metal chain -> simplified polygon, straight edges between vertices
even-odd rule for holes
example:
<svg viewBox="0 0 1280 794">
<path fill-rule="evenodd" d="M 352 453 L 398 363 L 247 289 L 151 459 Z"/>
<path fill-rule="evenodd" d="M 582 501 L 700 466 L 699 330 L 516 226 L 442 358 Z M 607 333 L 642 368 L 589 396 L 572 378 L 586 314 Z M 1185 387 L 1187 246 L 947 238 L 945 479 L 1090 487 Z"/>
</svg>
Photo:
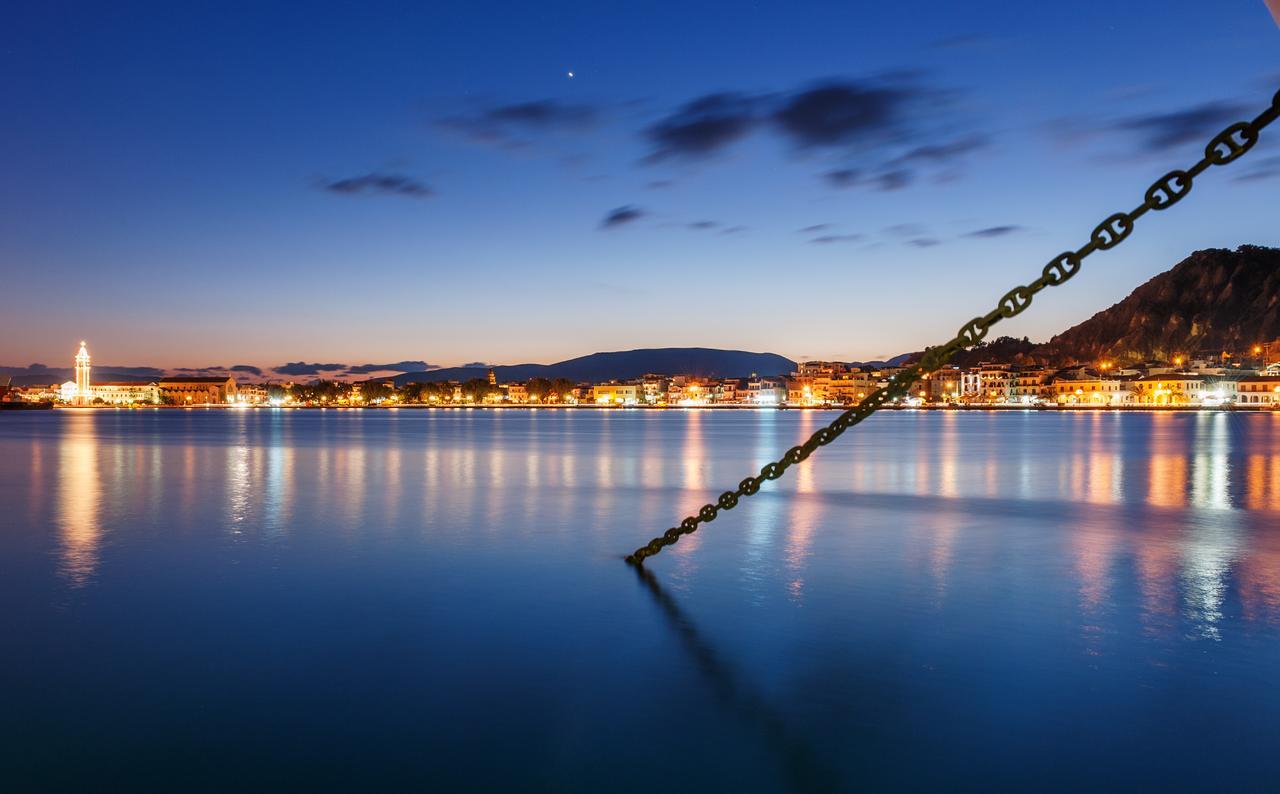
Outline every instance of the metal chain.
<svg viewBox="0 0 1280 794">
<path fill-rule="evenodd" d="M 981 341 L 994 324 L 1024 312 L 1035 294 L 1046 288 L 1063 284 L 1078 272 L 1084 258 L 1095 252 L 1114 248 L 1129 237 L 1137 220 L 1150 211 L 1168 209 L 1187 195 L 1195 178 L 1212 166 L 1220 166 L 1233 162 L 1256 145 L 1260 131 L 1280 117 L 1280 92 L 1276 93 L 1270 107 L 1250 122 L 1237 122 L 1227 127 L 1206 146 L 1204 158 L 1186 170 L 1174 170 L 1154 182 L 1145 194 L 1143 203 L 1132 211 L 1113 214 L 1096 227 L 1087 243 L 1078 250 L 1062 253 L 1044 266 L 1041 276 L 1029 284 L 1012 289 L 1002 297 L 991 311 L 966 323 L 952 340 L 941 346 L 927 349 L 919 361 L 888 379 L 889 383 L 871 394 L 858 405 L 845 411 L 827 426 L 818 430 L 805 442 L 788 450 L 779 460 L 766 464 L 757 475 L 744 478 L 735 490 L 723 492 L 715 503 L 707 503 L 696 513 L 636 550 L 626 558 L 628 563 L 639 565 L 685 535 L 697 530 L 700 524 L 714 520 L 720 511 L 734 508 L 741 498 L 755 495 L 766 480 L 778 480 L 789 467 L 805 460 L 820 447 L 827 445 L 889 402 L 903 396 L 917 379 L 943 367 L 955 353 Z"/>
</svg>

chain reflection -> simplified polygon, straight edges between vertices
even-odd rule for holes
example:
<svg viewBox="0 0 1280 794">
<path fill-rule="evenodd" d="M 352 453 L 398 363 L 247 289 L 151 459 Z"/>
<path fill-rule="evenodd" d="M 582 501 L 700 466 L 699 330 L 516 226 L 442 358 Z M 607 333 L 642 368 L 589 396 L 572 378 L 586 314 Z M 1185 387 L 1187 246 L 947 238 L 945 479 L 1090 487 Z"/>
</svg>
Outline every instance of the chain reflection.
<svg viewBox="0 0 1280 794">
<path fill-rule="evenodd" d="M 838 789 L 837 777 L 833 770 L 821 763 L 813 749 L 804 738 L 790 730 L 780 715 L 736 676 L 728 665 L 709 643 L 671 595 L 664 590 L 652 572 L 641 566 L 631 566 L 694 661 L 699 671 L 711 686 L 715 698 L 726 711 L 762 735 L 781 763 L 786 783 L 792 791 L 826 791 Z"/>
</svg>

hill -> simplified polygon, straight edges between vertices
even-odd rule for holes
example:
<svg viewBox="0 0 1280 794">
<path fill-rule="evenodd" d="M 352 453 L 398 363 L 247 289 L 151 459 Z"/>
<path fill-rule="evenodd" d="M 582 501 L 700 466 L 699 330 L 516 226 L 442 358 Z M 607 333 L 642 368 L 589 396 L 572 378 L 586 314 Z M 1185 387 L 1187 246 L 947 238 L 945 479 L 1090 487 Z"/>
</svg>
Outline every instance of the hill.
<svg viewBox="0 0 1280 794">
<path fill-rule="evenodd" d="M 711 377 L 744 377 L 754 373 L 761 375 L 781 375 L 793 371 L 796 363 L 778 354 L 704 348 L 660 348 L 610 352 L 600 352 L 551 364 L 523 364 L 492 367 L 499 382 L 521 382 L 535 377 L 550 378 L 564 378 L 577 382 L 599 382 L 636 378 L 648 373 L 689 374 Z M 487 367 L 454 367 L 398 375 L 394 379 L 397 385 L 413 382 L 462 381 L 486 376 Z"/>
<path fill-rule="evenodd" d="M 1153 277 L 1120 302 L 1052 338 L 1032 351 L 1033 356 L 1056 364 L 1096 361 L 1105 358 L 1125 362 L 1153 359 L 1165 360 L 1202 351 L 1245 351 L 1258 342 L 1280 339 L 1280 249 L 1245 245 L 1234 250 L 1212 249 L 1197 251 L 1166 272 Z"/>
</svg>

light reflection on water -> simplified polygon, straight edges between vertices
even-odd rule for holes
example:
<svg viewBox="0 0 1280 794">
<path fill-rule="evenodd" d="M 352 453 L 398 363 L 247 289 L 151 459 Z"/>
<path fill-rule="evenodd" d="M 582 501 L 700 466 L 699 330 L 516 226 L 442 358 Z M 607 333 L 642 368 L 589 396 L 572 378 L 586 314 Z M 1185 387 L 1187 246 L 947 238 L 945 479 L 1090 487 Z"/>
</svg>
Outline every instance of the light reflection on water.
<svg viewBox="0 0 1280 794">
<path fill-rule="evenodd" d="M 658 772 L 638 772 L 621 787 L 650 788 L 674 773 L 690 785 L 769 789 L 788 785 L 798 758 L 846 788 L 935 784 L 982 770 L 990 785 L 1027 786 L 1052 773 L 1067 787 L 1087 768 L 1155 774 L 1175 785 L 1208 742 L 1217 783 L 1250 784 L 1279 772 L 1264 739 L 1280 715 L 1271 676 L 1280 659 L 1280 414 L 902 413 L 878 416 L 651 562 L 657 586 L 634 587 L 620 556 L 717 496 L 832 417 L 825 412 L 398 412 L 60 412 L 0 420 L 0 467 L 5 523 L 0 538 L 0 586 L 8 635 L 31 639 L 0 658 L 0 676 L 33 684 L 0 725 L 33 767 L 56 765 L 52 747 L 83 746 L 63 768 L 126 769 L 127 748 L 162 741 L 186 764 L 208 747 L 273 774 L 344 776 L 327 761 L 353 751 L 387 780 L 414 781 L 430 766 L 441 784 L 505 787 L 534 770 L 550 787 L 588 790 L 658 735 L 681 734 L 691 745 Z M 263 756 L 231 738 L 252 726 L 270 743 L 308 737 L 315 747 Z M 449 758 L 484 767 L 479 779 L 437 769 Z M 98 744 L 74 741 L 85 727 L 111 737 Z M 1169 761 L 1158 775 L 1137 761 L 1153 754 Z M 733 677 L 732 698 L 706 696 L 724 682 Z M 205 716 L 177 725 L 173 709 Z M 355 689 L 361 697 L 332 701 L 332 692 Z"/>
</svg>

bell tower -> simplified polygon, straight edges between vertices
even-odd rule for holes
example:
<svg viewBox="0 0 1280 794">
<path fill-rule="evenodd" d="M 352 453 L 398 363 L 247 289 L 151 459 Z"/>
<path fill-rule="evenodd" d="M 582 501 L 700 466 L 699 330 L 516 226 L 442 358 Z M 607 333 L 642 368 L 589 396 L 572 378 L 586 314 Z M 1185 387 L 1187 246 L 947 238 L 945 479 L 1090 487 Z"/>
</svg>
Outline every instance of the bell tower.
<svg viewBox="0 0 1280 794">
<path fill-rule="evenodd" d="M 75 382 L 76 388 L 75 403 L 83 405 L 92 401 L 91 376 L 91 358 L 86 347 L 86 343 L 82 341 L 78 352 L 75 358 Z"/>
</svg>

